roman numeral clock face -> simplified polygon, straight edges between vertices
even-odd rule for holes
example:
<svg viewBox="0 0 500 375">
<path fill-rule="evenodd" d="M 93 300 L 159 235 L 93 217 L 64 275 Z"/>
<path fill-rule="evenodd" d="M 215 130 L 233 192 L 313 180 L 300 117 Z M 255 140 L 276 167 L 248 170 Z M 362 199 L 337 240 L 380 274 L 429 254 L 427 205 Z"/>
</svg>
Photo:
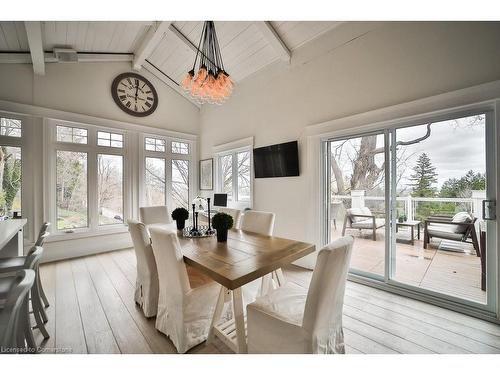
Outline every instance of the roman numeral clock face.
<svg viewBox="0 0 500 375">
<path fill-rule="evenodd" d="M 114 101 L 122 110 L 131 115 L 139 117 L 147 116 L 154 112 L 158 104 L 158 96 L 156 90 L 147 79 L 135 73 L 124 73 L 119 75 L 114 79 L 111 90 Z"/>
</svg>

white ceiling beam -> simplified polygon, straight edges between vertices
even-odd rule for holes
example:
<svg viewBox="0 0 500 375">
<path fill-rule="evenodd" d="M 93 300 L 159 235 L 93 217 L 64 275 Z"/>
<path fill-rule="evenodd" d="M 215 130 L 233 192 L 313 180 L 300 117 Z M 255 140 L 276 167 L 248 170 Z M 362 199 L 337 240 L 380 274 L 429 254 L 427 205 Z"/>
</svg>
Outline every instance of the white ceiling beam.
<svg viewBox="0 0 500 375">
<path fill-rule="evenodd" d="M 151 25 L 144 39 L 141 44 L 136 51 L 134 59 L 132 63 L 133 69 L 140 70 L 142 66 L 146 60 L 152 53 L 168 30 L 171 23 L 170 21 L 164 21 L 160 22 L 156 22 Z"/>
<path fill-rule="evenodd" d="M 201 108 L 200 104 L 195 102 L 186 92 L 182 90 L 178 83 L 172 79 L 162 71 L 147 60 L 143 65 L 144 69 L 146 70 L 164 83 L 199 109 Z"/>
<path fill-rule="evenodd" d="M 78 62 L 129 62 L 133 61 L 134 56 L 131 54 L 106 54 L 101 53 L 97 54 L 93 53 L 78 53 Z M 0 53 L 0 64 L 21 64 L 25 63 L 30 64 L 32 61 L 30 54 L 26 53 Z M 53 53 L 44 53 L 44 63 L 55 63 L 59 62 Z"/>
<path fill-rule="evenodd" d="M 197 51 L 197 46 L 192 42 L 180 31 L 172 24 L 169 27 L 169 29 L 175 36 L 192 50 L 196 53 Z"/>
<path fill-rule="evenodd" d="M 41 22 L 37 21 L 25 21 L 24 23 L 25 25 L 29 47 L 33 66 L 33 70 L 35 74 L 41 75 L 45 75 L 45 61 L 43 48 L 42 33 L 42 29 Z"/>
<path fill-rule="evenodd" d="M 256 21 L 255 24 L 261 32 L 263 36 L 271 45 L 283 61 L 290 62 L 291 56 L 291 52 L 284 42 L 277 33 L 269 21 Z"/>
</svg>

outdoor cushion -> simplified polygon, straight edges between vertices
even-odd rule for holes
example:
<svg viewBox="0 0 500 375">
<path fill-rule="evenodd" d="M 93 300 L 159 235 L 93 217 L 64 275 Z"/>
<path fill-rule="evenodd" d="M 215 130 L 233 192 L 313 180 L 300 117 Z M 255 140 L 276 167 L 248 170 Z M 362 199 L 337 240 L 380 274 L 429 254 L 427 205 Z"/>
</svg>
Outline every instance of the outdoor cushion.
<svg viewBox="0 0 500 375">
<path fill-rule="evenodd" d="M 371 219 L 363 219 L 365 220 L 358 221 L 352 224 L 352 228 L 361 229 L 373 229 L 373 220 Z M 381 218 L 376 218 L 375 221 L 376 228 L 379 228 L 384 226 L 385 224 L 385 220 Z"/>
<path fill-rule="evenodd" d="M 353 216 L 355 215 L 372 216 L 372 214 L 368 207 L 363 207 L 361 208 L 352 208 L 347 210 L 348 214 L 351 218 L 352 223 L 354 223 L 366 220 L 366 218 L 365 217 Z"/>
<path fill-rule="evenodd" d="M 437 237 L 441 238 L 446 239 L 461 241 L 463 237 L 464 233 L 458 233 L 454 231 L 456 226 L 454 225 L 448 225 L 447 227 L 443 225 L 436 226 L 432 225 L 427 227 L 427 231 L 429 236 L 432 237 Z"/>
<path fill-rule="evenodd" d="M 472 222 L 472 219 L 470 215 L 466 212 L 459 212 L 453 216 L 452 221 L 454 223 L 468 223 Z M 448 225 L 453 233 L 462 234 L 466 232 L 467 228 L 467 226 L 463 225 Z"/>
</svg>

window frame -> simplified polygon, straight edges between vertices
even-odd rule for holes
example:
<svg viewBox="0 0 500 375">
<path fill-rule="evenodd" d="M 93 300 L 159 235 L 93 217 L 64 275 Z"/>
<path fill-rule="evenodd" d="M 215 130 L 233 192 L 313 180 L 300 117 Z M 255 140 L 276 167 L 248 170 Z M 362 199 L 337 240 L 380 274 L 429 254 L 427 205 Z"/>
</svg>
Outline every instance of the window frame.
<svg viewBox="0 0 500 375">
<path fill-rule="evenodd" d="M 130 144 L 128 132 L 124 130 L 68 121 L 51 119 L 45 119 L 45 167 L 44 181 L 45 191 L 45 200 L 47 204 L 45 210 L 45 216 L 53 225 L 52 230 L 53 236 L 52 240 L 78 237 L 83 235 L 98 234 L 126 231 L 126 220 L 132 216 L 132 172 L 130 163 L 132 151 L 128 146 Z M 56 166 L 56 157 L 57 151 L 87 152 L 87 214 L 88 226 L 83 228 L 67 229 L 57 229 Z M 99 225 L 98 204 L 98 185 L 97 170 L 99 154 L 110 155 L 119 155 L 123 157 L 122 184 L 123 223 Z M 87 144 L 74 143 L 57 141 L 57 125 L 87 129 Z M 123 135 L 123 148 L 98 145 L 98 132 L 105 132 Z"/>
<path fill-rule="evenodd" d="M 250 145 L 219 152 L 215 154 L 216 162 L 216 193 L 224 193 L 222 175 L 221 158 L 228 155 L 232 155 L 232 199 L 228 199 L 228 205 L 233 206 L 236 208 L 253 208 L 253 184 L 254 180 L 253 161 L 253 146 Z M 243 152 L 249 152 L 250 158 L 250 186 L 249 184 L 250 192 L 250 200 L 239 200 L 238 183 L 238 154 Z"/>
<path fill-rule="evenodd" d="M 141 133 L 139 137 L 139 158 L 140 162 L 139 169 L 139 207 L 146 206 L 145 171 L 146 173 L 145 165 L 146 157 L 157 158 L 163 158 L 165 161 L 165 174 L 166 178 L 165 195 L 165 203 L 171 213 L 174 208 L 171 198 L 172 194 L 172 160 L 184 160 L 188 161 L 189 174 L 188 181 L 188 202 L 191 203 L 198 193 L 195 176 L 197 176 L 196 161 L 197 156 L 195 152 L 196 148 L 196 141 L 180 138 L 167 136 L 151 133 Z M 146 150 L 145 138 L 153 138 L 165 141 L 165 151 L 158 151 Z M 180 142 L 188 144 L 189 154 L 184 154 L 172 153 L 172 142 Z"/>
</svg>

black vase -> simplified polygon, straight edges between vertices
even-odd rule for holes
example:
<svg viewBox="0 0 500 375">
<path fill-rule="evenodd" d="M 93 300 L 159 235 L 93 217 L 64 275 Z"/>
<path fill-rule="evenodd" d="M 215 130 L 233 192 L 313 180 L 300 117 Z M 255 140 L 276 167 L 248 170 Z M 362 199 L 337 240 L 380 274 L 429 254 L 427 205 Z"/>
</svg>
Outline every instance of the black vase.
<svg viewBox="0 0 500 375">
<path fill-rule="evenodd" d="M 184 229 L 185 227 L 185 220 L 177 219 L 176 221 L 177 229 L 180 231 Z"/>
<path fill-rule="evenodd" d="M 217 229 L 217 241 L 220 242 L 227 242 L 228 230 L 226 229 Z"/>
</svg>

